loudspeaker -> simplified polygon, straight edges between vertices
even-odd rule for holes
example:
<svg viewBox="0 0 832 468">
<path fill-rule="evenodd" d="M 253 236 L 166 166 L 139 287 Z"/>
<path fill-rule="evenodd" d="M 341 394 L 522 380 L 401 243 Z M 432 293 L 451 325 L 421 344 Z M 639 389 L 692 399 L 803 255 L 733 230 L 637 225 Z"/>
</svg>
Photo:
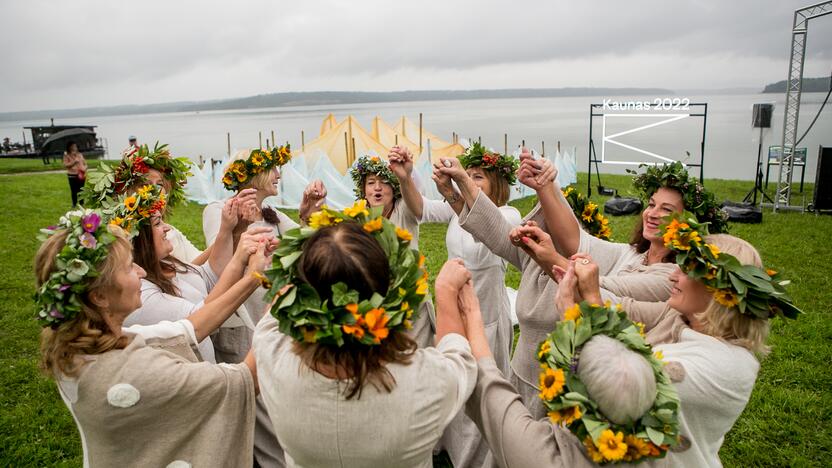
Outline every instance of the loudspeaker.
<svg viewBox="0 0 832 468">
<path fill-rule="evenodd" d="M 815 211 L 824 210 L 832 210 L 832 147 L 827 147 L 819 146 L 817 170 L 816 171 L 813 199 L 813 207 Z"/>
<path fill-rule="evenodd" d="M 760 104 L 753 104 L 752 128 L 771 128 L 771 120 L 773 112 L 773 104 L 767 103 Z"/>
</svg>

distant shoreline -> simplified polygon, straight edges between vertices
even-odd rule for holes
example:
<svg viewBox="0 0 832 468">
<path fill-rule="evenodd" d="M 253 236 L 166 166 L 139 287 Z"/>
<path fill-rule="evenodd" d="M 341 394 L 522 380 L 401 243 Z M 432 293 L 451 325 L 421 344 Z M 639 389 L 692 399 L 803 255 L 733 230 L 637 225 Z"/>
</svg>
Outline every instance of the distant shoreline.
<svg viewBox="0 0 832 468">
<path fill-rule="evenodd" d="M 84 118 L 88 117 L 225 110 L 307 106 L 426 101 L 493 99 L 601 96 L 606 97 L 614 96 L 675 95 L 674 91 L 661 88 L 570 88 L 466 90 L 441 90 L 374 92 L 342 92 L 336 91 L 275 93 L 246 97 L 215 100 L 164 103 L 141 105 L 123 105 L 86 108 L 7 112 L 0 113 L 0 121 L 35 120 L 54 118 Z"/>
</svg>

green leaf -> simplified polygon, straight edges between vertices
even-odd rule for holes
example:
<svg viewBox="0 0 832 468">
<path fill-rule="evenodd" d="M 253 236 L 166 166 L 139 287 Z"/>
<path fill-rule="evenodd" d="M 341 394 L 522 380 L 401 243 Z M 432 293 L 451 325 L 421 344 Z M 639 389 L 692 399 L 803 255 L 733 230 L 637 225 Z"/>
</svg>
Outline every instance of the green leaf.
<svg viewBox="0 0 832 468">
<path fill-rule="evenodd" d="M 651 442 L 658 446 L 663 444 L 664 440 L 664 433 L 653 428 L 647 425 L 646 429 L 647 435 Z"/>
<path fill-rule="evenodd" d="M 344 306 L 350 303 L 358 303 L 358 291 L 349 291 L 346 284 L 342 282 L 338 282 L 332 286 L 332 301 L 335 306 Z"/>
</svg>

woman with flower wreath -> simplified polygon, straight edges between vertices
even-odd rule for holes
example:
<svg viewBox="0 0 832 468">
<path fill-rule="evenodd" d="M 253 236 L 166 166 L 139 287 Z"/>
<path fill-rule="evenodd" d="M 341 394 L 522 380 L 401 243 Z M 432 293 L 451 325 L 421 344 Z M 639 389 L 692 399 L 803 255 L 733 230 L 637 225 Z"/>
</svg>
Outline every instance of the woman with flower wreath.
<svg viewBox="0 0 832 468">
<path fill-rule="evenodd" d="M 271 295 L 276 296 L 270 313 L 258 323 L 254 341 L 262 393 L 289 466 L 331 466 L 374 467 L 378 466 L 431 467 L 433 449 L 444 429 L 465 404 L 476 378 L 476 369 L 464 332 L 458 304 L 471 297 L 470 274 L 458 259 L 447 262 L 436 279 L 438 317 L 435 347 L 418 347 L 408 333 L 427 294 L 428 280 L 423 258 L 411 245 L 413 235 L 382 217 L 382 206 L 369 210 L 360 202 L 340 212 L 326 208 L 312 215 L 309 228 L 288 231 L 274 253 L 273 268 L 267 272 Z"/>
<path fill-rule="evenodd" d="M 466 405 L 466 412 L 481 430 L 491 449 L 486 466 L 534 468 L 539 467 L 587 467 L 613 462 L 637 462 L 649 466 L 667 466 L 666 459 L 662 460 L 678 435 L 678 400 L 669 376 L 635 325 L 619 309 L 583 304 L 569 307 L 575 317 L 558 323 L 536 349 L 539 368 L 541 389 L 538 395 L 547 411 L 547 418 L 536 419 L 525 406 L 516 390 L 499 371 L 490 351 L 477 304 L 463 306 L 467 336 L 478 365 L 477 385 Z M 573 289 L 576 284 L 574 269 L 570 267 L 558 293 L 559 302 L 563 291 Z"/>
<path fill-rule="evenodd" d="M 665 246 L 676 254 L 677 268 L 670 278 L 674 288 L 667 302 L 647 303 L 624 298 L 621 305 L 631 319 L 638 322 L 648 342 L 653 343 L 677 376 L 676 386 L 681 400 L 680 424 L 684 450 L 671 453 L 669 460 L 676 465 L 693 466 L 721 466 L 719 450 L 725 437 L 749 401 L 760 366 L 759 360 L 767 354 L 766 340 L 772 317 L 796 318 L 801 312 L 792 303 L 784 288 L 786 284 L 774 270 L 763 270 L 759 254 L 751 244 L 739 238 L 725 234 L 708 234 L 706 225 L 698 223 L 692 215 L 676 215 L 659 229 Z M 581 256 L 573 265 L 578 282 L 574 300 L 583 299 L 591 302 L 601 300 L 597 265 L 587 256 Z"/>
<path fill-rule="evenodd" d="M 433 178 L 437 188 L 446 201 L 424 200 L 421 222 L 436 222 L 447 223 L 446 244 L 449 259 L 461 258 L 472 275 L 473 283 L 482 311 L 486 334 L 498 368 L 505 375 L 509 375 L 509 365 L 513 331 L 510 316 L 510 304 L 505 285 L 506 261 L 489 250 L 487 246 L 476 241 L 472 235 L 460 227 L 458 214 L 462 212 L 465 201 L 453 186 L 449 176 L 434 172 Z M 458 158 L 468 177 L 498 208 L 506 222 L 512 225 L 519 225 L 522 217 L 517 209 L 507 204 L 511 187 L 516 180 L 517 159 L 491 152 L 475 142 Z M 446 430 L 441 443 L 456 468 L 473 467 L 482 467 L 488 453 L 488 446 L 471 420 L 461 412 Z"/>
<path fill-rule="evenodd" d="M 119 196 L 129 192 L 133 192 L 147 184 L 156 185 L 165 190 L 167 198 L 167 215 L 175 207 L 186 201 L 184 187 L 190 174 L 190 159 L 183 157 L 172 158 L 166 144 L 156 143 L 152 150 L 146 145 L 132 146 L 123 152 L 121 162 L 115 167 L 101 163 L 97 169 L 89 172 L 89 182 L 80 195 L 84 206 L 90 208 L 106 207 L 112 204 Z M 168 238 L 173 246 L 173 255 L 182 261 L 197 264 L 204 264 L 211 252 L 204 253 L 197 249 L 181 231 L 172 226 Z"/>
<path fill-rule="evenodd" d="M 412 237 L 411 244 L 414 249 L 419 249 L 419 227 L 422 217 L 424 200 L 411 176 L 413 169 L 413 155 L 406 147 L 392 146 L 387 162 L 376 156 L 362 156 L 352 166 L 350 173 L 355 186 L 354 190 L 361 209 L 381 207 L 383 218 L 389 219 L 394 225 L 407 231 Z M 421 311 L 410 332 L 419 347 L 433 346 L 435 324 L 434 311 L 431 298 L 422 302 Z"/>
<path fill-rule="evenodd" d="M 220 366 L 201 360 L 195 347 L 228 317 L 233 296 L 248 294 L 261 283 L 249 276 L 234 285 L 232 293 L 181 320 L 161 322 L 155 325 L 124 327 L 124 320 L 141 305 L 141 281 L 146 273 L 133 262 L 132 247 L 125 232 L 103 218 L 102 212 L 85 209 L 67 213 L 56 226 L 43 231 L 47 235 L 35 257 L 37 317 L 43 327 L 41 335 L 41 368 L 55 380 L 60 394 L 76 423 L 82 440 L 84 466 L 245 466 L 251 464 L 255 393 L 257 385 L 255 363 L 252 353 L 241 364 Z M 242 261 L 253 270 L 262 270 L 266 263 L 265 246 L 249 242 Z"/>
</svg>

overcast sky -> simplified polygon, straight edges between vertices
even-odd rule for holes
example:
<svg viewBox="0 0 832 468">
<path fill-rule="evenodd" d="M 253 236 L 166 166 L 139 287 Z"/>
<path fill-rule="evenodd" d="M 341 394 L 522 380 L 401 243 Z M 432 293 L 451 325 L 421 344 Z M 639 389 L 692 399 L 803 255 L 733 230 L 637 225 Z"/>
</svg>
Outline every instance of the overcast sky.
<svg viewBox="0 0 832 468">
<path fill-rule="evenodd" d="M 762 88 L 765 83 L 786 79 L 793 10 L 811 4 L 812 0 L 725 1 L 721 0 L 677 1 L 432 1 L 174 1 L 2 0 L 0 4 L 2 65 L 0 69 L 0 112 L 213 99 L 286 91 L 452 89 L 589 86 L 602 87 L 660 87 L 674 89 L 744 87 Z M 832 66 L 832 19 L 831 15 L 810 22 L 805 76 L 827 76 Z"/>
</svg>

